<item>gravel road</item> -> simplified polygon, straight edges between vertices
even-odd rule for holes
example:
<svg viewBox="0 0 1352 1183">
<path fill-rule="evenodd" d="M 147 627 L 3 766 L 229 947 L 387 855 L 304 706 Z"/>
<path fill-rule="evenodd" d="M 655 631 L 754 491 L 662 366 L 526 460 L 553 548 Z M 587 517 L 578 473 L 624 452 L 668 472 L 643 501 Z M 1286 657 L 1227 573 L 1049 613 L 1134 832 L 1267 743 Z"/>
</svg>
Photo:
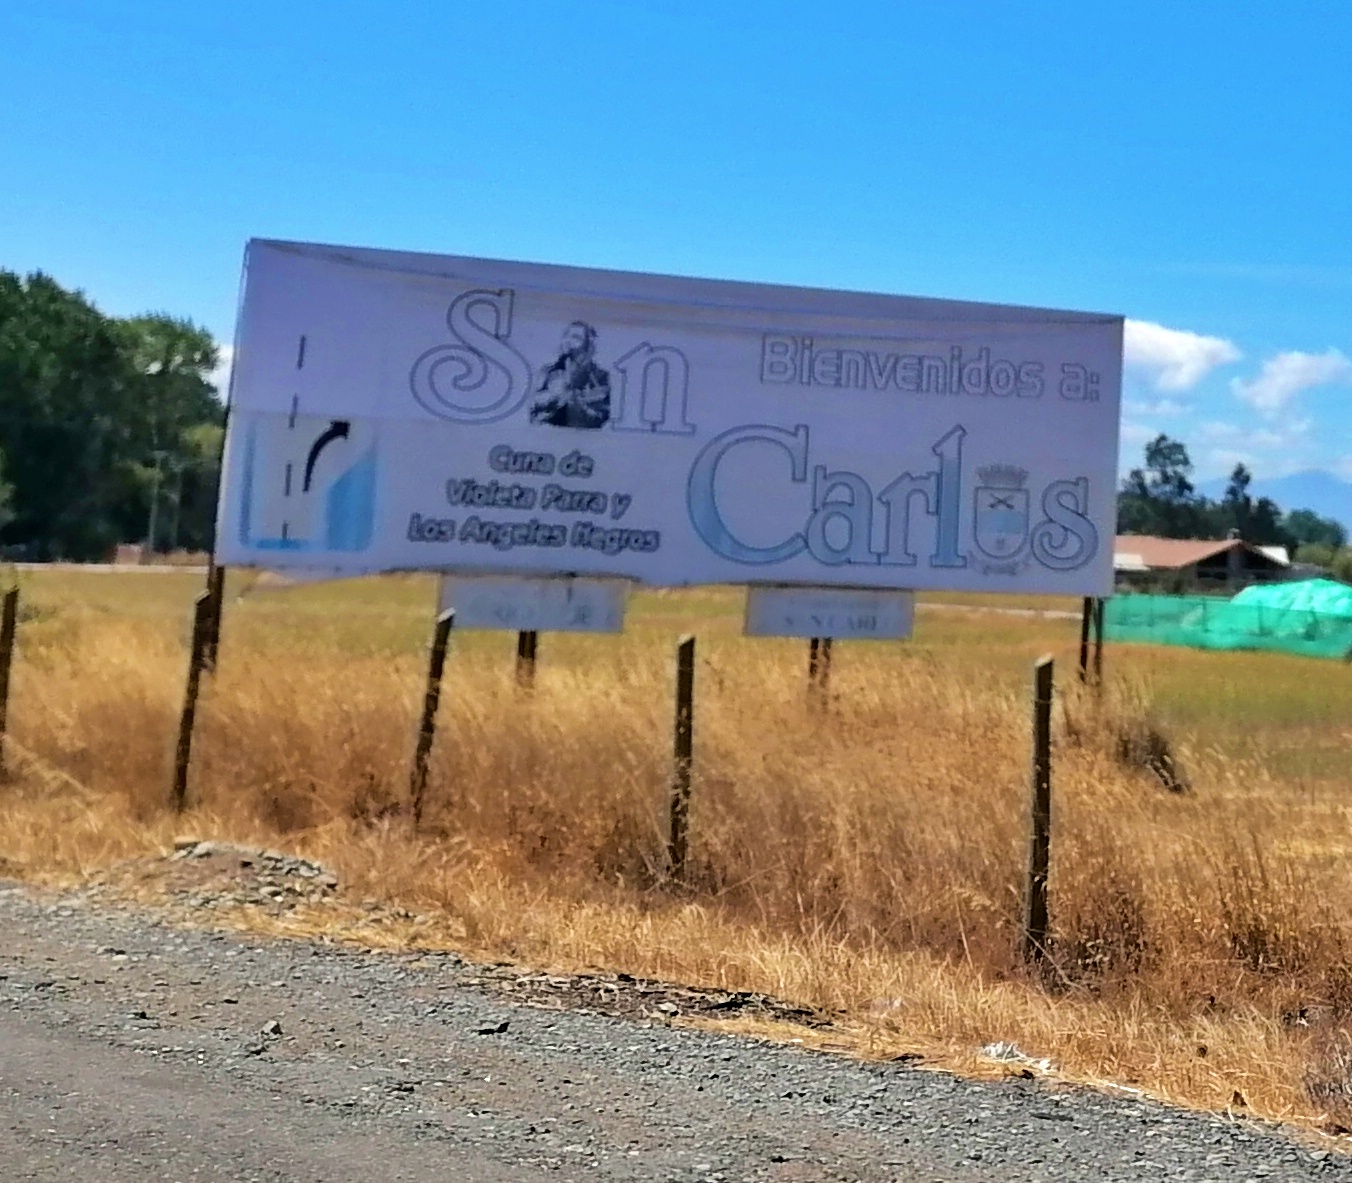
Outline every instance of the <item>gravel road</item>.
<svg viewBox="0 0 1352 1183">
<path fill-rule="evenodd" d="M 512 969 L 470 965 L 450 955 L 365 953 L 321 943 L 271 942 L 173 927 L 155 914 L 115 909 L 83 895 L 38 898 L 18 886 L 0 884 L 0 1178 L 6 1180 L 186 1181 L 565 1180 L 735 1181 L 880 1180 L 1014 1183 L 1025 1180 L 1352 1180 L 1352 1159 L 1314 1150 L 1270 1128 L 1025 1079 L 984 1085 L 898 1064 L 864 1064 L 804 1050 L 669 1026 L 662 1018 L 593 1013 L 551 999 L 545 976 L 514 996 Z"/>
</svg>

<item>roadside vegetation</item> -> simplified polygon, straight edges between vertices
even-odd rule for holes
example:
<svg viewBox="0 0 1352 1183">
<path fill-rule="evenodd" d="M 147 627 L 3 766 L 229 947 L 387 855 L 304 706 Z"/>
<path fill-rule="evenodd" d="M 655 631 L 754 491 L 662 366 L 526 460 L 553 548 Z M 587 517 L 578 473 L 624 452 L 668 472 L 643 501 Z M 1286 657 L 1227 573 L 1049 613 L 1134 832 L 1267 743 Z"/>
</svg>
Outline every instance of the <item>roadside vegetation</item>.
<svg viewBox="0 0 1352 1183">
<path fill-rule="evenodd" d="M 0 789 L 0 872 L 38 881 L 75 882 L 192 834 L 284 847 L 331 865 L 353 898 L 374 898 L 427 917 L 416 939 L 544 967 L 599 967 L 711 986 L 762 991 L 834 1012 L 856 1050 L 878 1056 L 918 1050 L 938 1064 L 974 1071 L 980 1046 L 1007 1040 L 1074 1079 L 1112 1082 L 1201 1107 L 1237 1107 L 1335 1132 L 1352 1125 L 1352 829 L 1347 770 L 1352 748 L 1352 666 L 1273 656 L 1112 647 L 1103 699 L 1083 693 L 1073 678 L 1077 623 L 1061 617 L 996 615 L 975 604 L 921 608 L 914 642 L 839 646 L 825 710 L 805 699 L 805 644 L 742 640 L 736 591 L 640 594 L 623 637 L 544 637 L 535 690 L 514 684 L 511 636 L 469 633 L 453 640 L 423 828 L 414 833 L 407 805 L 408 772 L 435 589 L 428 579 L 400 578 L 296 588 L 233 580 L 218 672 L 204 690 L 188 813 L 168 810 L 169 765 L 183 682 L 190 603 L 201 579 L 186 573 L 102 574 L 54 571 L 23 577 L 25 612 L 11 706 L 11 782 Z M 1045 650 L 1059 657 L 1054 776 L 1053 965 L 1043 978 L 1028 974 L 1016 954 L 1028 802 L 1030 663 Z M 681 891 L 663 883 L 673 644 L 683 630 L 699 634 L 690 885 Z"/>
<path fill-rule="evenodd" d="M 1253 475 L 1245 464 L 1237 463 L 1231 472 L 1221 499 L 1215 501 L 1201 494 L 1192 483 L 1193 465 L 1185 444 L 1162 433 L 1144 445 L 1144 466 L 1131 469 L 1118 490 L 1118 533 L 1151 535 L 1182 539 L 1219 539 L 1234 535 L 1254 544 L 1280 546 L 1293 553 L 1298 562 L 1325 569 L 1346 582 L 1352 573 L 1352 549 L 1348 548 L 1347 530 L 1341 522 L 1304 508 L 1285 512 L 1271 498 L 1250 496 Z"/>
<path fill-rule="evenodd" d="M 190 321 L 159 312 L 128 318 L 107 317 L 80 292 L 69 291 L 42 272 L 25 276 L 0 268 L 0 551 L 14 558 L 105 560 L 120 542 L 145 542 L 151 551 L 206 548 L 212 536 L 224 411 L 213 382 L 221 353 L 208 332 Z"/>
</svg>

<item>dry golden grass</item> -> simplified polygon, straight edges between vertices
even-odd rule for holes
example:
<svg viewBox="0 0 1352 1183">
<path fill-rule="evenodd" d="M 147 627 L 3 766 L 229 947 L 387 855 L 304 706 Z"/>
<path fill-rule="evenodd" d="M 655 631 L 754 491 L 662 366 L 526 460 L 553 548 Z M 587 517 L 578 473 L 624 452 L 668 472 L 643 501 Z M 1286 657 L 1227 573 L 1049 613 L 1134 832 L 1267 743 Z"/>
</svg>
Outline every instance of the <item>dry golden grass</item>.
<svg viewBox="0 0 1352 1183">
<path fill-rule="evenodd" d="M 1028 975 L 1016 955 L 1027 803 L 1027 659 L 1050 642 L 1072 651 L 1074 624 L 979 613 L 924 613 L 913 645 L 842 647 L 825 711 L 804 701 L 802 645 L 736 638 L 736 595 L 727 592 L 645 596 L 624 639 L 547 638 L 537 688 L 525 695 L 512 682 L 508 638 L 464 637 L 450 663 L 423 829 L 413 834 L 405 801 L 431 588 L 414 579 L 248 596 L 228 610 L 221 669 L 204 691 L 188 816 L 167 811 L 168 764 L 183 682 L 188 576 L 70 577 L 25 589 L 38 614 L 25 625 L 13 709 L 18 777 L 0 796 L 0 870 L 63 882 L 167 846 L 177 831 L 290 847 L 334 866 L 354 898 L 375 897 L 427 916 L 417 939 L 551 967 L 601 967 L 713 986 L 764 991 L 835 1012 L 853 1047 L 869 1055 L 919 1049 L 947 1065 L 975 1071 L 979 1045 L 1009 1039 L 1074 1079 L 1117 1082 L 1192 1105 L 1249 1110 L 1326 1129 L 1352 1124 L 1352 891 L 1347 756 L 1352 739 L 1352 670 L 1273 656 L 1112 651 L 1113 686 L 1102 704 L 1070 690 L 1057 713 L 1053 877 L 1054 965 L 1044 980 Z M 672 636 L 690 626 L 700 633 L 690 885 L 680 893 L 663 885 Z M 1164 728 L 1191 788 L 1172 794 L 1146 766 L 1152 728 Z"/>
</svg>

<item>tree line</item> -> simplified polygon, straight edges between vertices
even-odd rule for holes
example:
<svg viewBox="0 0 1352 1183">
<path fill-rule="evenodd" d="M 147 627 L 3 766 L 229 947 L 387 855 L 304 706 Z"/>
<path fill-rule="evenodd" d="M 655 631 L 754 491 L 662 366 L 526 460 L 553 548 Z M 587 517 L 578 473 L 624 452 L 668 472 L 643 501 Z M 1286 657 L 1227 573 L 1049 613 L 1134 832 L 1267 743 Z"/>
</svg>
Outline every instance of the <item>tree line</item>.
<svg viewBox="0 0 1352 1183">
<path fill-rule="evenodd" d="M 1348 532 L 1341 523 L 1304 508 L 1285 512 L 1271 498 L 1250 496 L 1252 473 L 1242 462 L 1234 467 L 1221 498 L 1216 501 L 1199 494 L 1191 480 L 1193 466 L 1184 443 L 1162 434 L 1145 445 L 1143 466 L 1132 469 L 1122 483 L 1118 498 L 1118 532 L 1171 538 L 1222 539 L 1234 531 L 1251 544 L 1287 546 L 1297 560 L 1332 570 L 1340 578 L 1352 582 L 1352 551 L 1348 547 Z"/>
<path fill-rule="evenodd" d="M 0 269 L 0 547 L 10 558 L 105 560 L 119 542 L 147 542 L 156 550 L 208 548 L 211 544 L 224 409 L 210 378 L 220 356 L 212 335 L 189 320 L 158 313 L 126 318 L 106 317 L 80 293 L 66 290 L 46 274 L 21 275 Z"/>
</svg>

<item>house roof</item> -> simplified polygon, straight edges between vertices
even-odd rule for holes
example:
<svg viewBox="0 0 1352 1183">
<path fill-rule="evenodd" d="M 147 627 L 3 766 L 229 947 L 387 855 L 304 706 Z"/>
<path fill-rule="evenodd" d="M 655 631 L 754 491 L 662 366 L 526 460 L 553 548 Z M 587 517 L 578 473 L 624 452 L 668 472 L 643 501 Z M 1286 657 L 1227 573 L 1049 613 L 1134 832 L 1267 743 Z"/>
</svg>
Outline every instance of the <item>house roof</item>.
<svg viewBox="0 0 1352 1183">
<path fill-rule="evenodd" d="M 1237 548 L 1246 550 L 1266 561 L 1285 566 L 1290 561 L 1238 539 L 1206 540 L 1172 539 L 1140 535 L 1117 536 L 1115 543 L 1115 566 L 1120 570 L 1160 569 L 1173 570 L 1187 567 Z"/>
</svg>

